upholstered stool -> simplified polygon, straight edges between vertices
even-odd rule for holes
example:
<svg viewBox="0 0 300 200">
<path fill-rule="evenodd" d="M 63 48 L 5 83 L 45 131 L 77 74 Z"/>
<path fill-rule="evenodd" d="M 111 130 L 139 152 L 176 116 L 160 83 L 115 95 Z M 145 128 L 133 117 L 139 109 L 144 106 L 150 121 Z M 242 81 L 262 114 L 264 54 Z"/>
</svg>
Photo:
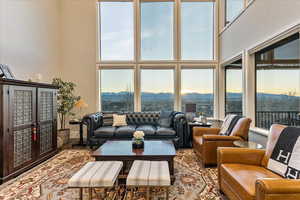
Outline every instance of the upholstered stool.
<svg viewBox="0 0 300 200">
<path fill-rule="evenodd" d="M 169 188 L 171 184 L 170 174 L 169 169 L 168 162 L 166 161 L 143 161 L 135 160 L 131 168 L 127 177 L 127 181 L 126 184 L 127 188 L 147 187 L 147 199 L 150 199 L 150 195 L 151 189 L 156 188 L 164 189 L 166 193 L 166 199 L 170 198 L 169 197 Z"/>
<path fill-rule="evenodd" d="M 99 161 L 95 162 L 89 162 L 81 169 L 74 175 L 72 177 L 68 182 L 68 187 L 71 188 L 79 188 L 80 190 L 80 199 L 82 199 L 82 192 L 83 188 L 88 188 L 89 190 L 89 198 L 92 199 L 92 189 L 95 188 L 111 188 L 115 186 L 115 182 L 117 186 L 117 181 L 116 181 L 121 170 L 123 166 L 123 163 L 118 161 Z"/>
</svg>

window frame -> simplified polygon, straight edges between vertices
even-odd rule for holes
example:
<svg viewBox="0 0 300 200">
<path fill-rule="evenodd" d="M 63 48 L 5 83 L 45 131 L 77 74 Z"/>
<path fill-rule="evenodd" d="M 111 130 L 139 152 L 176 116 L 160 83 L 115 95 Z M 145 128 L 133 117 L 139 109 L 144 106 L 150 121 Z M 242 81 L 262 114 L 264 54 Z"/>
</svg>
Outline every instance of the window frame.
<svg viewBox="0 0 300 200">
<path fill-rule="evenodd" d="M 235 61 L 228 64 L 224 66 L 224 112 L 226 117 L 226 110 L 227 100 L 226 96 L 227 90 L 227 70 L 230 69 L 240 69 L 242 74 L 242 87 L 241 85 L 242 91 L 242 116 L 244 112 L 243 110 L 244 100 L 244 81 L 243 72 L 244 74 L 243 69 L 243 61 L 241 57 L 240 59 L 236 60 Z M 240 60 L 241 60 L 241 67 L 232 67 L 234 66 L 228 67 L 229 66 L 234 63 Z"/>
<path fill-rule="evenodd" d="M 177 60 L 177 32 L 178 20 L 177 22 L 178 17 L 178 13 L 176 11 L 176 0 L 137 0 L 137 1 L 139 5 L 137 9 L 137 16 L 138 21 L 137 25 L 138 25 L 136 34 L 139 41 L 138 42 L 139 46 L 137 46 L 137 50 L 138 54 L 137 59 L 136 57 L 137 62 L 142 63 L 152 63 L 150 62 L 157 63 L 165 63 L 163 62 L 171 63 Z M 142 22 L 141 17 L 141 4 L 144 2 L 154 2 L 152 3 L 159 2 L 173 2 L 173 42 L 172 40 L 173 46 L 173 59 L 169 60 L 170 59 L 162 60 L 150 60 L 142 59 L 142 50 L 141 52 L 142 46 L 142 39 L 141 41 L 142 35 L 142 31 L 141 26 Z"/>
<path fill-rule="evenodd" d="M 181 0 L 180 3 L 180 5 L 178 7 L 178 31 L 178 38 L 177 42 L 178 50 L 178 59 L 184 62 L 189 62 L 194 63 L 204 61 L 204 62 L 215 61 L 218 59 L 217 50 L 218 49 L 217 42 L 217 37 L 218 39 L 217 32 L 217 27 L 218 21 L 217 23 L 218 13 L 218 5 L 217 1 L 211 0 Z M 182 59 L 182 39 L 181 41 L 182 36 L 182 32 L 181 28 L 182 22 L 181 8 L 181 3 L 185 3 L 186 2 L 213 2 L 213 19 L 212 17 L 213 24 L 212 35 L 213 33 L 212 50 L 212 60 L 203 60 L 199 59 L 187 60 Z"/>
<path fill-rule="evenodd" d="M 174 69 L 174 110 L 181 111 L 181 89 L 180 91 L 181 83 L 181 67 L 186 66 L 194 68 L 214 68 L 214 117 L 217 118 L 218 114 L 218 110 L 217 99 L 219 94 L 217 92 L 217 80 L 216 80 L 218 68 L 218 32 L 217 34 L 218 20 L 219 12 L 218 14 L 219 1 L 213 0 L 174 0 L 173 35 L 173 48 L 174 60 L 141 60 L 141 1 L 152 2 L 161 2 L 172 1 L 170 0 L 98 0 L 97 7 L 97 39 L 96 72 L 97 70 L 96 77 L 97 85 L 96 89 L 97 95 L 97 110 L 101 111 L 101 79 L 100 75 L 101 69 L 134 69 L 134 112 L 141 112 L 141 69 L 147 67 L 155 69 L 161 69 L 170 67 Z M 100 2 L 133 2 L 134 16 L 134 60 L 101 60 L 101 37 L 100 32 L 101 23 Z M 213 29 L 213 60 L 181 60 L 181 2 L 214 2 Z"/>
<path fill-rule="evenodd" d="M 213 118 L 218 118 L 218 104 L 217 106 L 219 96 L 217 90 L 217 76 L 218 70 L 216 66 L 214 65 L 196 64 L 182 64 L 178 66 L 180 71 L 179 76 L 179 81 L 178 79 L 179 84 L 178 88 L 179 92 L 178 99 L 178 106 L 181 112 L 182 110 L 182 98 L 181 94 L 182 84 L 182 70 L 189 69 L 212 69 L 213 71 Z"/>
<path fill-rule="evenodd" d="M 253 56 L 254 62 L 254 86 L 254 111 L 255 127 L 260 130 L 266 131 L 267 129 L 263 127 L 258 127 L 257 124 L 258 124 L 257 105 L 258 100 L 257 97 L 258 92 L 257 91 L 258 86 L 257 81 L 258 72 L 257 61 L 256 56 L 257 58 L 257 54 L 259 54 L 263 52 L 269 52 L 268 59 L 271 62 L 275 60 L 274 57 L 274 50 L 279 47 L 289 43 L 295 40 L 295 39 L 292 38 L 298 38 L 299 42 L 300 40 L 300 32 L 298 32 L 290 35 L 266 47 L 261 49 L 258 51 L 254 52 Z M 278 60 L 280 61 L 284 64 L 288 64 L 289 62 L 285 60 Z"/>
<path fill-rule="evenodd" d="M 239 18 L 245 11 L 255 0 L 243 0 L 244 4 L 243 3 L 243 8 L 241 10 L 231 21 L 227 23 L 227 0 L 223 0 L 222 3 L 221 8 L 222 13 L 221 16 L 222 16 L 220 28 L 220 33 L 224 32 L 227 28 Z"/>
<path fill-rule="evenodd" d="M 138 71 L 139 81 L 138 86 L 139 84 L 139 89 L 138 93 L 139 93 L 137 97 L 139 103 L 139 107 L 138 111 L 142 111 L 142 94 L 142 83 L 141 85 L 142 79 L 142 71 L 143 69 L 148 70 L 173 70 L 173 84 L 174 100 L 173 109 L 176 110 L 177 110 L 177 106 L 176 93 L 176 84 L 177 78 L 176 73 L 177 75 L 176 69 L 176 65 L 168 64 L 161 64 L 153 66 L 152 64 L 142 64 L 138 65 L 139 70 Z"/>
<path fill-rule="evenodd" d="M 242 0 L 243 2 L 243 7 L 238 13 L 231 21 L 227 21 L 227 17 L 228 13 L 227 14 L 228 9 L 227 11 L 228 0 L 224 0 L 224 27 L 228 26 L 230 24 L 235 21 L 236 17 L 237 19 L 238 17 L 243 11 L 246 7 L 247 5 L 247 0 Z"/>
<path fill-rule="evenodd" d="M 133 65 L 114 65 L 108 64 L 110 65 L 99 65 L 97 69 L 96 78 L 98 79 L 97 83 L 98 81 L 97 94 L 98 92 L 97 99 L 97 106 L 99 111 L 102 110 L 102 105 L 101 92 L 101 74 L 102 70 L 132 70 L 133 72 L 133 77 L 134 87 L 133 85 L 134 92 L 133 90 L 134 96 L 134 110 L 137 110 L 135 109 L 136 101 L 136 73 L 135 66 Z"/>
</svg>

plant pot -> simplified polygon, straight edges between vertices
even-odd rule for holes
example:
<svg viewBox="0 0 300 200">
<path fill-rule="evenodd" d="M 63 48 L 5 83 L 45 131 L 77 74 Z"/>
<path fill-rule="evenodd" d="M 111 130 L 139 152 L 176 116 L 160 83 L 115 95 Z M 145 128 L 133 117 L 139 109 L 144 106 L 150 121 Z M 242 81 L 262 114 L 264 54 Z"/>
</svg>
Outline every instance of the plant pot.
<svg viewBox="0 0 300 200">
<path fill-rule="evenodd" d="M 64 145 L 69 143 L 70 137 L 70 129 L 59 129 L 57 133 L 57 144 L 58 148 L 62 147 Z"/>
</svg>

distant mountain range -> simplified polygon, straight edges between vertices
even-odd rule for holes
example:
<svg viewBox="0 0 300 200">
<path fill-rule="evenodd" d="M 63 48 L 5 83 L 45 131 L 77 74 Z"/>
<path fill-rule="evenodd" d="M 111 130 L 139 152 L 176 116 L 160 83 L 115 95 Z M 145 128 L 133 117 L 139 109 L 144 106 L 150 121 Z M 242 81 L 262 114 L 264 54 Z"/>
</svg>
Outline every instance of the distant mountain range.
<svg viewBox="0 0 300 200">
<path fill-rule="evenodd" d="M 133 93 L 127 92 L 121 92 L 113 93 L 103 92 L 101 97 L 105 100 L 114 101 L 119 101 L 121 97 L 122 99 L 127 98 L 133 98 Z M 156 99 L 157 100 L 167 100 L 175 97 L 172 93 L 155 93 L 143 92 L 142 95 L 143 100 L 147 101 L 150 100 Z M 259 93 L 258 94 L 258 98 L 270 98 L 274 100 L 283 100 L 289 98 L 289 99 L 293 98 L 294 99 L 295 98 L 300 100 L 300 96 L 291 96 L 280 94 Z M 183 99 L 187 99 L 191 100 L 195 99 L 196 100 L 202 99 L 203 100 L 207 99 L 208 100 L 213 98 L 213 94 L 211 93 L 202 94 L 198 93 L 188 93 L 183 95 Z M 237 99 L 238 98 L 242 98 L 242 94 L 240 93 L 228 93 L 228 97 L 231 98 Z"/>
</svg>

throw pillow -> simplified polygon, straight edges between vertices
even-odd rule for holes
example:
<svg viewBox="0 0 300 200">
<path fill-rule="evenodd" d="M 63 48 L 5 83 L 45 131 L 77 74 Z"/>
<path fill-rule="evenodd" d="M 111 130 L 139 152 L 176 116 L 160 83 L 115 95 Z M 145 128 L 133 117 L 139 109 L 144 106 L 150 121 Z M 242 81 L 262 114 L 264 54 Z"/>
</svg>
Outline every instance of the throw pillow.
<svg viewBox="0 0 300 200">
<path fill-rule="evenodd" d="M 229 127 L 228 128 L 227 132 L 226 133 L 227 136 L 231 135 L 236 125 L 241 118 L 244 118 L 242 116 L 238 116 L 238 115 L 234 117 L 231 122 Z"/>
<path fill-rule="evenodd" d="M 286 128 L 282 130 L 272 152 L 272 153 L 269 159 L 267 168 L 272 171 L 286 178 L 291 179 L 300 179 L 300 128 L 292 127 L 286 127 Z"/>
<path fill-rule="evenodd" d="M 161 111 L 159 120 L 158 121 L 159 126 L 163 127 L 168 128 L 170 127 L 172 122 L 171 119 L 172 111 Z"/>
<path fill-rule="evenodd" d="M 223 123 L 221 127 L 221 129 L 219 133 L 221 135 L 226 135 L 228 134 L 228 130 L 231 123 L 233 119 L 236 115 L 235 115 L 230 114 L 226 116 Z"/>
<path fill-rule="evenodd" d="M 127 126 L 126 117 L 126 115 L 123 115 L 113 114 L 113 126 L 118 126 L 116 127 L 123 126 Z"/>
<path fill-rule="evenodd" d="M 111 113 L 106 113 L 108 114 L 104 114 L 103 117 L 103 126 L 112 126 L 113 124 L 113 114 Z"/>
</svg>

